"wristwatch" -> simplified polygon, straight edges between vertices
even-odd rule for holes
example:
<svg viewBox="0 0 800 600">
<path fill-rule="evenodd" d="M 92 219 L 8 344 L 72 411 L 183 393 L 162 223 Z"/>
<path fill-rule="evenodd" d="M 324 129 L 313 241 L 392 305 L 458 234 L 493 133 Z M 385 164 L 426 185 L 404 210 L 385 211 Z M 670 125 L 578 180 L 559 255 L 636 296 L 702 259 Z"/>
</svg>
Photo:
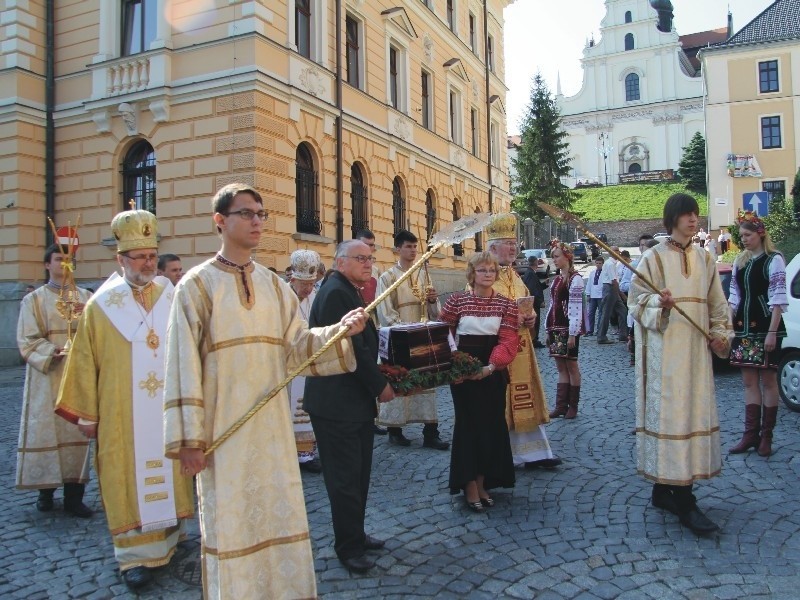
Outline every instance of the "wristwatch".
<svg viewBox="0 0 800 600">
<path fill-rule="evenodd" d="M 490 364 L 486 366 L 489 368 L 490 374 L 494 372 L 495 370 L 495 365 L 490 363 Z"/>
</svg>

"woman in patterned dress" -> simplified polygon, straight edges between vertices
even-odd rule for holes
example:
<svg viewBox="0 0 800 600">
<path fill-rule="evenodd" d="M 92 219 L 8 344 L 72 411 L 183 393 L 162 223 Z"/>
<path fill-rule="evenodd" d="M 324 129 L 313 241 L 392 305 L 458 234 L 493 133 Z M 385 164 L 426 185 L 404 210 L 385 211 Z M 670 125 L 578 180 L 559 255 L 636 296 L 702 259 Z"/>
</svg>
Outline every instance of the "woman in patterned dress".
<svg viewBox="0 0 800 600">
<path fill-rule="evenodd" d="M 565 419 L 573 419 L 577 416 L 581 382 L 581 375 L 578 363 L 579 340 L 583 330 L 583 277 L 574 269 L 574 257 L 572 249 L 568 244 L 554 240 L 551 244 L 551 257 L 560 273 L 554 280 L 550 288 L 550 300 L 545 322 L 548 339 L 547 343 L 550 354 L 555 360 L 558 371 L 558 380 L 555 409 L 549 414 L 552 419 L 563 415 Z"/>
<path fill-rule="evenodd" d="M 499 264 L 489 252 L 472 255 L 467 265 L 467 279 L 473 290 L 451 295 L 440 313 L 440 320 L 449 324 L 456 334 L 458 349 L 480 359 L 485 364 L 480 373 L 471 379 L 451 386 L 455 416 L 449 482 L 451 494 L 456 494 L 463 490 L 468 509 L 480 513 L 495 504 L 487 490 L 497 487 L 513 487 L 515 482 L 514 466 L 508 430 L 505 418 L 506 384 L 505 369 L 513 360 L 519 350 L 518 321 L 518 309 L 515 302 L 494 292 L 492 288 L 499 271 Z"/>
<path fill-rule="evenodd" d="M 752 212 L 740 211 L 737 222 L 744 251 L 737 256 L 733 266 L 729 300 L 735 335 L 730 356 L 730 364 L 741 367 L 744 386 L 745 406 L 745 430 L 741 441 L 728 452 L 736 455 L 754 447 L 760 456 L 767 457 L 772 454 L 771 442 L 778 409 L 779 394 L 776 373 L 778 352 L 787 331 L 781 317 L 788 307 L 784 257 L 776 250 L 762 221 Z"/>
</svg>

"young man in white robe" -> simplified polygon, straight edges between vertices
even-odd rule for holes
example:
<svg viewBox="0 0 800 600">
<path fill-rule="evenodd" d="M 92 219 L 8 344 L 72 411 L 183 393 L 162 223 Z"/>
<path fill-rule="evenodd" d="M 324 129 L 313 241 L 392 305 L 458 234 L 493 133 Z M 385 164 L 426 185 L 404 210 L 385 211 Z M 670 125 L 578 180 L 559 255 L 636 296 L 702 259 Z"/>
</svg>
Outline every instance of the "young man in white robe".
<svg viewBox="0 0 800 600">
<path fill-rule="evenodd" d="M 213 221 L 223 241 L 217 256 L 189 270 L 178 284 L 169 322 L 164 405 L 164 425 L 167 456 L 180 459 L 184 475 L 197 475 L 201 521 L 204 598 L 218 600 L 241 598 L 314 598 L 317 594 L 312 552 L 287 390 L 283 390 L 207 457 L 205 453 L 226 431 L 344 326 L 349 337 L 362 331 L 368 315 L 361 309 L 349 312 L 336 325 L 310 330 L 300 314 L 298 298 L 281 278 L 253 260 L 251 255 L 259 243 L 267 215 L 259 192 L 243 184 L 234 183 L 222 187 L 212 200 Z M 318 376 L 349 372 L 356 367 L 351 342 L 343 337 L 303 373 Z"/>
<path fill-rule="evenodd" d="M 403 435 L 403 427 L 410 423 L 423 423 L 423 447 L 439 450 L 449 450 L 450 444 L 442 440 L 438 428 L 438 419 L 435 389 L 429 389 L 414 395 L 398 396 L 393 400 L 379 404 L 378 423 L 388 428 L 388 443 L 405 447 L 410 446 L 411 441 Z M 390 294 L 376 309 L 381 328 L 403 323 L 420 323 L 423 309 L 427 320 L 437 320 L 441 309 L 435 288 L 426 279 L 425 269 L 421 269 L 403 284 Z M 407 230 L 400 230 L 394 237 L 395 250 L 399 261 L 380 276 L 377 286 L 377 295 L 381 294 L 398 280 L 416 261 L 418 242 L 417 237 Z M 424 304 L 414 295 L 412 288 L 415 284 L 426 294 Z"/>
<path fill-rule="evenodd" d="M 168 279 L 156 276 L 158 224 L 154 215 L 144 210 L 132 210 L 119 213 L 110 225 L 117 244 L 117 259 L 124 275 L 112 274 L 85 305 L 67 361 L 56 406 L 56 413 L 75 424 L 87 438 L 97 440 L 96 464 L 101 494 L 117 560 L 124 581 L 132 589 L 142 588 L 152 580 L 151 570 L 168 564 L 183 533 L 182 520 L 194 515 L 191 479 L 180 475 L 177 463 L 166 458 L 163 451 L 163 414 L 162 403 L 166 329 L 173 288 Z"/>
<path fill-rule="evenodd" d="M 714 261 L 706 251 L 692 243 L 698 224 L 699 207 L 693 197 L 677 193 L 668 199 L 664 208 L 664 224 L 671 237 L 644 253 L 636 269 L 661 291 L 656 293 L 637 275 L 633 276 L 627 305 L 635 321 L 636 361 L 636 428 L 638 473 L 653 484 L 651 501 L 654 506 L 677 515 L 682 524 L 697 533 L 709 533 L 718 529 L 717 525 L 699 510 L 693 491 L 693 482 L 713 478 L 721 472 L 721 450 L 711 351 L 722 357 L 728 357 L 733 333 L 728 307 Z M 675 310 L 677 305 L 701 328 L 701 332 Z"/>
<path fill-rule="evenodd" d="M 64 264 L 68 259 L 58 244 L 54 244 L 45 251 L 44 264 L 50 276 L 47 284 L 25 296 L 21 304 L 17 330 L 17 342 L 21 354 L 26 363 L 26 372 L 17 457 L 16 489 L 35 489 L 40 491 L 36 506 L 40 512 L 52 511 L 54 504 L 53 498 L 56 488 L 64 486 L 63 508 L 66 513 L 83 518 L 89 518 L 93 513 L 83 502 L 85 486 L 89 479 L 89 440 L 83 436 L 76 425 L 58 417 L 53 411 L 64 369 L 65 349 L 68 339 L 66 321 L 57 308 L 63 283 L 64 269 L 74 266 Z M 91 295 L 87 290 L 75 287 L 76 314 L 80 313 Z"/>
</svg>

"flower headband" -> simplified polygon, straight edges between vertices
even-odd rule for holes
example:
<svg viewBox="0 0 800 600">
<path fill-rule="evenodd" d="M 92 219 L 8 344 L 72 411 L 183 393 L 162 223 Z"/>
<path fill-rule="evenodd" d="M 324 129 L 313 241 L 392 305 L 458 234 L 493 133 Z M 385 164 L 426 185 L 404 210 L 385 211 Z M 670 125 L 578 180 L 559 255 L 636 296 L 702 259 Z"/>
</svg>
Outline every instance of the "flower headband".
<svg viewBox="0 0 800 600">
<path fill-rule="evenodd" d="M 551 251 L 558 249 L 571 260 L 573 259 L 574 255 L 574 249 L 570 245 L 560 241 L 555 237 L 550 243 Z"/>
<path fill-rule="evenodd" d="M 749 211 L 739 210 L 736 222 L 737 225 L 741 225 L 745 223 L 749 223 L 755 227 L 756 234 L 765 235 L 765 225 L 755 212 Z"/>
</svg>

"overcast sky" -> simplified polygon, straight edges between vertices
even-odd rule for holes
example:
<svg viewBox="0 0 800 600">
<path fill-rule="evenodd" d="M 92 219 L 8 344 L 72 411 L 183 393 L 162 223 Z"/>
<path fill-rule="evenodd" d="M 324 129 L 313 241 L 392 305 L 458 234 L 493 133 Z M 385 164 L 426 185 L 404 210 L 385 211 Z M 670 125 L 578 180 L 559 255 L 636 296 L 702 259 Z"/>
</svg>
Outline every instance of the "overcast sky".
<svg viewBox="0 0 800 600">
<path fill-rule="evenodd" d="M 554 95 L 559 72 L 563 91 L 566 96 L 574 95 L 581 89 L 582 73 L 580 62 L 586 41 L 594 34 L 595 40 L 600 41 L 599 26 L 606 12 L 603 0 L 517 0 L 505 10 L 505 39 L 506 83 L 509 89 L 506 100 L 507 121 L 509 134 L 519 133 L 519 124 L 529 99 L 531 81 L 537 70 L 541 71 Z M 674 26 L 679 35 L 725 27 L 728 5 L 733 15 L 734 33 L 739 30 L 774 1 L 772 0 L 672 0 L 674 7 Z"/>
</svg>

